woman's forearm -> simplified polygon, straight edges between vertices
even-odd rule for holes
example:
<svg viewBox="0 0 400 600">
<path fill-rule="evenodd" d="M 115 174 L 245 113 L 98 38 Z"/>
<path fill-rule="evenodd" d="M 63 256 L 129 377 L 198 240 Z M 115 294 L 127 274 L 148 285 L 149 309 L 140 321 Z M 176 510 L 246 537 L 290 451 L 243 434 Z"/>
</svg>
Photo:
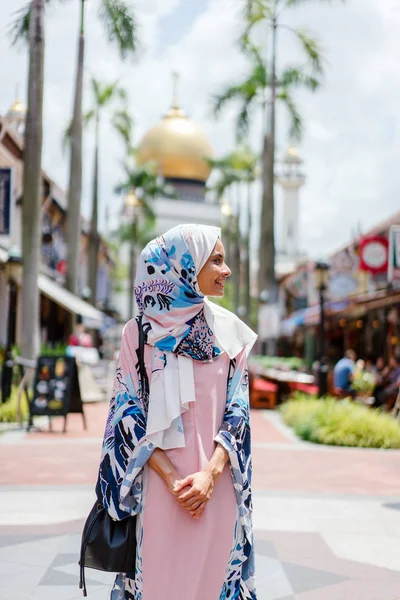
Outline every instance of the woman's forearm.
<svg viewBox="0 0 400 600">
<path fill-rule="evenodd" d="M 176 469 L 164 451 L 156 447 L 148 461 L 149 466 L 160 475 L 160 476 L 165 482 L 169 488 L 169 489 L 173 490 L 178 480 L 180 480 L 180 476 Z"/>
<path fill-rule="evenodd" d="M 228 452 L 224 449 L 222 445 L 218 444 L 205 470 L 210 473 L 216 482 L 222 473 L 227 462 L 229 458 Z"/>
</svg>

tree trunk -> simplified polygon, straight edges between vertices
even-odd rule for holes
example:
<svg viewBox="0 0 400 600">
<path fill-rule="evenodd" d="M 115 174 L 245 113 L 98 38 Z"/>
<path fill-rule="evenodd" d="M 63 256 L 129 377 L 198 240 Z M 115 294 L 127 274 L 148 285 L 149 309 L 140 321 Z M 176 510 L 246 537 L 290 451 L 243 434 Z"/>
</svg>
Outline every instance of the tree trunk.
<svg viewBox="0 0 400 600">
<path fill-rule="evenodd" d="M 81 204 L 82 182 L 82 107 L 83 85 L 84 55 L 84 6 L 85 0 L 81 0 L 81 12 L 77 70 L 76 75 L 73 116 L 71 126 L 70 151 L 70 165 L 68 199 L 68 210 L 66 226 L 66 237 L 68 249 L 68 257 L 67 288 L 75 295 L 78 291 L 78 279 L 79 257 L 81 246 Z"/>
<path fill-rule="evenodd" d="M 275 303 L 277 300 L 277 290 L 275 274 L 275 232 L 274 228 L 275 222 L 274 191 L 275 167 L 275 140 L 276 118 L 276 59 L 277 25 L 275 19 L 273 22 L 273 38 L 271 80 L 271 100 L 270 107 L 269 132 L 264 134 L 263 153 L 263 190 L 261 220 L 260 245 L 259 284 L 259 293 L 268 291 L 268 303 Z"/>
<path fill-rule="evenodd" d="M 96 118 L 95 149 L 94 162 L 93 189 L 93 198 L 90 236 L 89 245 L 89 278 L 89 286 L 91 290 L 91 303 L 96 307 L 97 297 L 97 284 L 98 266 L 99 244 L 98 221 L 98 191 L 99 169 L 99 116 L 97 113 Z"/>
<path fill-rule="evenodd" d="M 251 320 L 251 240 L 252 218 L 252 208 L 251 204 L 252 196 L 252 183 L 248 181 L 248 185 L 247 210 L 247 224 L 246 247 L 245 276 L 245 290 L 246 298 L 245 296 L 246 318 L 247 324 L 251 325 L 250 324 Z"/>
<path fill-rule="evenodd" d="M 39 324 L 39 316 L 40 296 L 38 286 L 38 279 L 40 264 L 41 230 L 40 207 L 41 203 L 42 179 L 41 169 L 44 68 L 45 35 L 44 26 L 44 0 L 32 0 L 29 36 L 29 64 L 28 105 L 26 122 L 24 152 L 23 199 L 22 218 L 22 251 L 24 264 L 23 275 L 22 316 L 22 353 L 25 358 L 35 359 L 40 349 Z"/>
<path fill-rule="evenodd" d="M 233 264 L 233 291 L 234 313 L 238 314 L 240 305 L 241 293 L 240 295 L 241 288 L 240 284 L 241 278 L 241 235 L 240 230 L 241 208 L 240 185 L 236 183 L 237 200 L 236 215 L 234 218 L 234 244 L 233 255 L 234 259 Z"/>
<path fill-rule="evenodd" d="M 134 214 L 132 224 L 132 234 L 130 242 L 130 250 L 129 273 L 129 297 L 128 308 L 129 312 L 128 316 L 130 320 L 134 315 L 134 290 L 136 271 L 136 255 L 137 233 L 137 216 L 138 215 Z"/>
</svg>

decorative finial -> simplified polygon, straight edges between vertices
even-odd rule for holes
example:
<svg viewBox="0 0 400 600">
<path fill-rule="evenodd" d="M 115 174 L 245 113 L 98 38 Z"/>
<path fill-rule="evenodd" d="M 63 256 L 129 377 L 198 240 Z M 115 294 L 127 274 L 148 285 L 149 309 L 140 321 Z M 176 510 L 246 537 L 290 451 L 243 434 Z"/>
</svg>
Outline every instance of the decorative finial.
<svg viewBox="0 0 400 600">
<path fill-rule="evenodd" d="M 173 91 L 172 108 L 176 108 L 175 109 L 179 108 L 178 93 L 178 88 L 180 76 L 179 72 L 174 70 L 172 73 L 173 87 Z"/>
</svg>

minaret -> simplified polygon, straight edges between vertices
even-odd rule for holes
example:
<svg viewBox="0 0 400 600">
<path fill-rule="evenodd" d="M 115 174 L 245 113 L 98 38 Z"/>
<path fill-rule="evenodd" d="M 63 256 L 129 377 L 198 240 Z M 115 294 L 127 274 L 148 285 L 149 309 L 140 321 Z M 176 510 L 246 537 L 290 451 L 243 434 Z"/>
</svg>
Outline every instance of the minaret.
<svg viewBox="0 0 400 600">
<path fill-rule="evenodd" d="M 280 243 L 280 254 L 292 259 L 300 256 L 299 242 L 299 190 L 305 183 L 305 176 L 301 169 L 303 162 L 298 153 L 297 148 L 290 146 L 282 162 L 282 168 L 277 177 L 277 181 L 282 186 L 284 195 L 283 202 L 283 212 L 282 227 Z"/>
</svg>

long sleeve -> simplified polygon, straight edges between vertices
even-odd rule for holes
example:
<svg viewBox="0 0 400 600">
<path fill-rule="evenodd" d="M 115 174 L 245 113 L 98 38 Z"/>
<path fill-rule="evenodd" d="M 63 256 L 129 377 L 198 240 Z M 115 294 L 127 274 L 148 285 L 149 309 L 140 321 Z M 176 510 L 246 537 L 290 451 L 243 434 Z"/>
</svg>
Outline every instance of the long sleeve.
<svg viewBox="0 0 400 600">
<path fill-rule="evenodd" d="M 98 496 L 103 502 L 111 517 L 119 520 L 139 512 L 141 508 L 143 485 L 142 481 L 143 467 L 153 452 L 154 446 L 145 440 L 147 413 L 146 401 L 143 397 L 139 377 L 138 356 L 138 327 L 135 320 L 131 320 L 126 325 L 123 331 L 118 365 L 115 373 L 113 392 L 104 436 L 101 460 L 96 491 Z"/>
<path fill-rule="evenodd" d="M 228 579 L 233 587 L 232 593 L 247 599 L 255 600 L 254 565 L 254 549 L 252 527 L 252 496 L 251 487 L 252 469 L 248 375 L 246 351 L 244 349 L 235 359 L 231 360 L 228 378 L 226 407 L 223 422 L 215 439 L 228 452 L 233 483 L 236 495 L 239 514 L 239 520 L 243 534 L 237 534 L 235 549 L 231 555 L 229 565 L 229 575 Z M 240 578 L 236 579 L 239 571 Z M 228 594 L 228 589 L 224 593 Z"/>
</svg>

